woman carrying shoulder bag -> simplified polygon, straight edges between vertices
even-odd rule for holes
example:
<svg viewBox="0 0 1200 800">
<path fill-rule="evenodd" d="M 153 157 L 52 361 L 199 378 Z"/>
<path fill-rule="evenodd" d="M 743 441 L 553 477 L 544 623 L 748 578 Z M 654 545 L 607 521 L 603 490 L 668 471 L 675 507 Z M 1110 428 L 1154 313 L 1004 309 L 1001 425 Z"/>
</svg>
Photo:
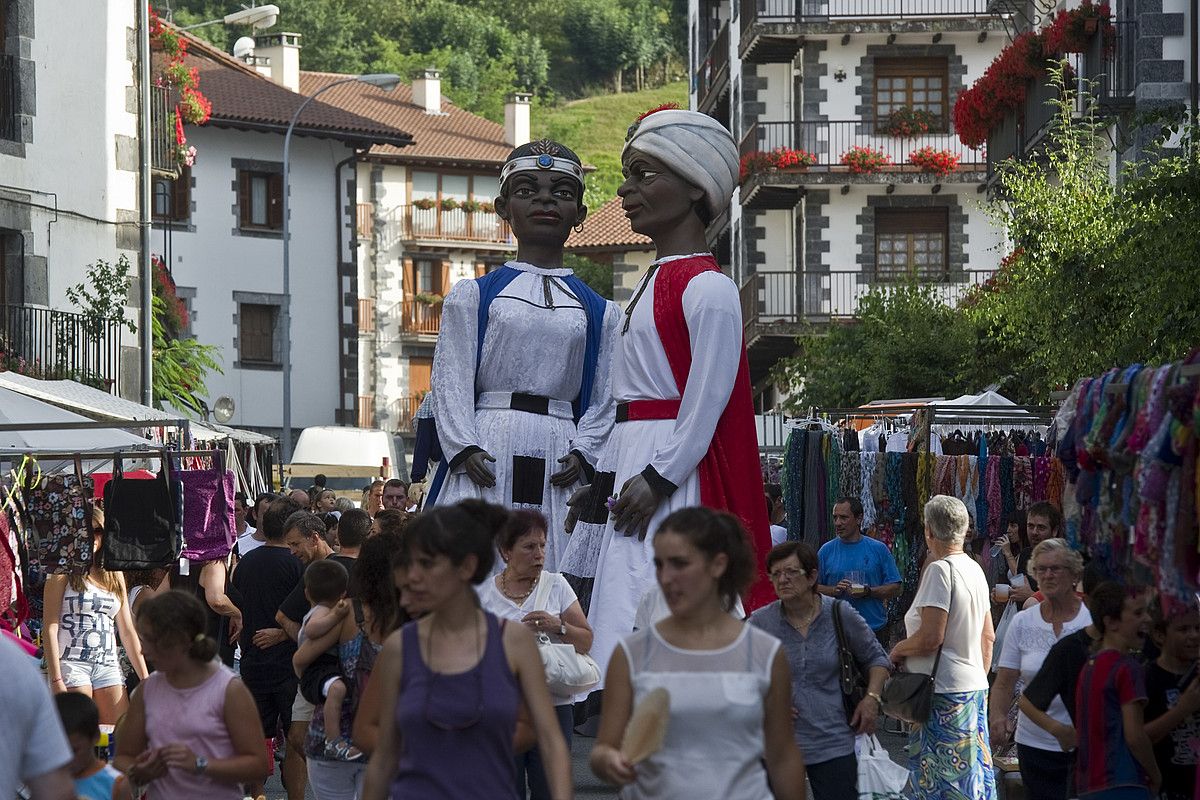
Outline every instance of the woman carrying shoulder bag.
<svg viewBox="0 0 1200 800">
<path fill-rule="evenodd" d="M 890 667 L 886 653 L 865 621 L 851 604 L 817 593 L 819 566 L 817 553 L 804 542 L 786 542 L 771 549 L 766 558 L 767 572 L 779 600 L 755 611 L 748 622 L 780 639 L 792 672 L 791 702 L 795 740 L 803 753 L 814 800 L 839 800 L 858 797 L 858 764 L 855 752 L 855 734 L 874 734 L 879 716 L 880 693 Z M 860 669 L 869 675 L 865 696 L 852 708 L 847 708 L 841 685 L 841 658 L 835 613 L 839 615 L 846 643 Z"/>
<path fill-rule="evenodd" d="M 483 582 L 477 589 L 483 609 L 498 617 L 525 624 L 536 635 L 546 635 L 553 641 L 572 645 L 579 654 L 586 654 L 592 643 L 592 631 L 573 590 L 561 574 L 543 570 L 547 545 L 546 520 L 541 513 L 530 510 L 519 510 L 511 513 L 497 534 L 496 543 L 506 567 L 499 574 Z M 525 797 L 528 784 L 530 800 L 542 800 L 550 796 L 539 749 L 535 748 L 516 756 L 518 796 Z M 568 750 L 571 746 L 573 723 L 573 696 L 552 693 L 551 697 Z"/>
<path fill-rule="evenodd" d="M 990 620 L 988 582 L 980 566 L 962 550 L 970 520 L 961 499 L 939 494 L 928 501 L 924 507 L 925 539 L 930 558 L 905 621 L 907 637 L 895 646 L 890 655 L 892 662 L 905 667 L 908 672 L 934 676 L 930 711 L 924 723 L 914 724 L 908 746 L 914 800 L 996 800 L 996 793 L 987 717 L 988 672 L 995 635 Z"/>
</svg>

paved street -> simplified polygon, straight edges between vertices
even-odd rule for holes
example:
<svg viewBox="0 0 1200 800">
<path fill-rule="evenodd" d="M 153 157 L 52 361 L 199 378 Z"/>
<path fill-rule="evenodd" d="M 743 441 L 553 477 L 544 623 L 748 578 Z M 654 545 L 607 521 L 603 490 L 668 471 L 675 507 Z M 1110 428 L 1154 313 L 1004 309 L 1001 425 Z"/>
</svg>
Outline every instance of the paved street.
<svg viewBox="0 0 1200 800">
<path fill-rule="evenodd" d="M 617 793 L 597 779 L 588 767 L 588 756 L 594 740 L 586 737 L 575 736 L 572 749 L 572 764 L 576 798 L 590 798 L 606 800 L 615 800 Z M 905 739 L 901 736 L 882 733 L 878 736 L 895 761 L 904 762 L 903 748 Z M 286 794 L 282 789 L 277 776 L 273 776 L 267 785 L 267 800 L 286 800 Z M 314 796 L 310 790 L 305 797 L 315 800 Z"/>
</svg>

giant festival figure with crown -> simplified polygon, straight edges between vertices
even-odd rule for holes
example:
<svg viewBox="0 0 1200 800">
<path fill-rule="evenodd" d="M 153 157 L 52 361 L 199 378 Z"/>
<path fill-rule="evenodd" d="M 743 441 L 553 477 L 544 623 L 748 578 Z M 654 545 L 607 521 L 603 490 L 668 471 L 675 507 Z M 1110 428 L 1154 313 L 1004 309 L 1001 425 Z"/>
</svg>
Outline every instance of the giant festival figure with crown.
<svg viewBox="0 0 1200 800">
<path fill-rule="evenodd" d="M 590 476 L 614 418 L 609 378 L 612 347 L 620 320 L 620 308 L 600 296 L 563 265 L 564 244 L 572 228 L 583 224 L 587 211 L 583 201 L 584 173 L 577 155 L 556 142 L 541 140 L 515 148 L 502 168 L 496 212 L 509 223 L 518 242 L 516 259 L 480 278 L 457 282 L 445 301 L 431 380 L 437 435 L 445 456 L 433 481 L 426 507 L 474 498 L 508 507 L 540 510 L 548 520 L 545 570 L 556 571 L 565 541 L 564 523 L 570 491 Z"/>
<path fill-rule="evenodd" d="M 619 639 L 632 631 L 639 602 L 655 587 L 652 539 L 661 520 L 680 507 L 702 505 L 735 513 L 747 529 L 758 556 L 760 577 L 744 600 L 747 612 L 774 599 L 763 571 L 763 558 L 770 545 L 738 290 L 707 249 L 705 227 L 728 207 L 738 175 L 738 152 L 729 130 L 706 114 L 665 107 L 644 115 L 630 128 L 622 156 L 625 179 L 618 192 L 632 229 L 653 239 L 657 253 L 624 312 L 614 348 L 611 383 L 617 418 L 592 485 L 574 495 L 568 525 L 573 531 L 563 565 L 582 599 L 590 590 L 589 619 L 595 635 L 591 653 L 603 669 Z"/>
</svg>

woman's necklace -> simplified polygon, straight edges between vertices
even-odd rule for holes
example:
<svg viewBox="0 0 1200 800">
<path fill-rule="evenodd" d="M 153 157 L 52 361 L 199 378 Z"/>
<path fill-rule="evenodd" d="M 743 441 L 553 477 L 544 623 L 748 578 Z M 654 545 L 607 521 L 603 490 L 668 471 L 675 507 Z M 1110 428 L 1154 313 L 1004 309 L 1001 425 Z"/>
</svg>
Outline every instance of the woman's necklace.
<svg viewBox="0 0 1200 800">
<path fill-rule="evenodd" d="M 807 629 L 813 622 L 820 611 L 820 602 L 818 598 L 814 598 L 811 608 L 805 612 L 803 617 L 798 616 L 795 620 L 791 619 L 793 614 L 789 613 L 788 618 L 789 623 L 796 629 Z"/>
<path fill-rule="evenodd" d="M 507 578 L 508 570 L 507 568 L 500 573 L 501 590 L 506 597 L 521 606 L 534 591 L 540 579 L 540 573 L 532 582 L 528 590 L 522 595 L 514 594 L 509 588 Z"/>
</svg>

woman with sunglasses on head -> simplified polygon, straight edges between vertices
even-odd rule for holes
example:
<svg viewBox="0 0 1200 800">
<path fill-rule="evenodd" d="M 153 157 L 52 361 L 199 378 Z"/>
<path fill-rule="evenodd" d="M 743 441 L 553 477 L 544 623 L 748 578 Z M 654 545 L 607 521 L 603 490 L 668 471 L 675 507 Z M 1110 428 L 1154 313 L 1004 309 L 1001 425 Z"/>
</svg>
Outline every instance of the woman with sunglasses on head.
<svg viewBox="0 0 1200 800">
<path fill-rule="evenodd" d="M 87 571 L 48 575 L 44 589 L 43 636 L 46 670 L 53 692 L 75 691 L 91 696 L 99 708 L 100 724 L 115 724 L 127 707 L 125 683 L 118 656 L 118 634 L 137 677 L 143 681 L 148 673 L 131 613 L 123 573 L 104 570 L 98 557 L 103 540 L 105 523 L 103 511 L 93 505 L 90 510 L 93 534 L 93 560 Z"/>
<path fill-rule="evenodd" d="M 514 800 L 517 796 L 512 740 L 520 702 L 524 699 L 534 723 L 552 797 L 563 800 L 572 796 L 569 757 L 549 696 L 540 659 L 532 633 L 520 624 L 506 624 L 480 608 L 474 588 L 490 575 L 494 556 L 493 531 L 485 521 L 458 506 L 436 508 L 417 517 L 405 533 L 406 589 L 427 614 L 388 637 L 375 667 L 371 682 L 380 681 L 382 717 L 378 743 L 369 763 L 363 795 L 365 800 L 415 797 L 450 800 Z"/>
</svg>

